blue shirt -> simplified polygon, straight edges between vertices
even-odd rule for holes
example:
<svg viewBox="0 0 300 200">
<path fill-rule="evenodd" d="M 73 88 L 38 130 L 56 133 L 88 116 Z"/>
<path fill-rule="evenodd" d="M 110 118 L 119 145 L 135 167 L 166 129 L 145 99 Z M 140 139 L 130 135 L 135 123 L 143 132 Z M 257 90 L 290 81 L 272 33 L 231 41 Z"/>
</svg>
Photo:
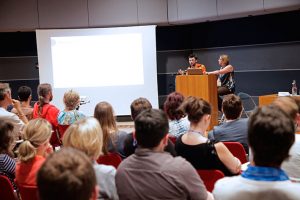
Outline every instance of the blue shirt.
<svg viewBox="0 0 300 200">
<path fill-rule="evenodd" d="M 279 168 L 267 167 L 253 166 L 249 165 L 246 171 L 244 171 L 241 175 L 242 177 L 253 180 L 260 181 L 284 181 L 289 180 L 289 178 L 285 172 L 281 169 Z"/>
</svg>

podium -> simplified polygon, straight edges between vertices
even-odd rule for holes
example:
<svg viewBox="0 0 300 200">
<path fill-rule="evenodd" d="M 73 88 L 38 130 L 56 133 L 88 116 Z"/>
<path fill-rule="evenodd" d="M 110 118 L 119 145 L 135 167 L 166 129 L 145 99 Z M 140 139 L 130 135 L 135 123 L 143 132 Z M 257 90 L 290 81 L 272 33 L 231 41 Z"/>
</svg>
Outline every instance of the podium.
<svg viewBox="0 0 300 200">
<path fill-rule="evenodd" d="M 176 92 L 180 92 L 182 94 L 186 97 L 191 96 L 200 97 L 202 98 L 211 104 L 212 110 L 211 117 L 211 121 L 208 129 L 210 130 L 216 125 L 218 125 L 218 121 L 217 90 L 217 79 L 216 75 L 177 75 L 176 78 Z"/>
</svg>

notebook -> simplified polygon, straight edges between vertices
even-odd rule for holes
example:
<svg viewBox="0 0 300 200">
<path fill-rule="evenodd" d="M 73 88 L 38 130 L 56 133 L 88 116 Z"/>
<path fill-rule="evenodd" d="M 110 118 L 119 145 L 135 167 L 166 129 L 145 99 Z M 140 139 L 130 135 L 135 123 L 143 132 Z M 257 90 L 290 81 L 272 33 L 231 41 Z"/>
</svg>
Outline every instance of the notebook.
<svg viewBox="0 0 300 200">
<path fill-rule="evenodd" d="M 201 69 L 197 68 L 189 68 L 191 69 L 187 69 L 187 75 L 203 75 L 203 73 Z"/>
</svg>

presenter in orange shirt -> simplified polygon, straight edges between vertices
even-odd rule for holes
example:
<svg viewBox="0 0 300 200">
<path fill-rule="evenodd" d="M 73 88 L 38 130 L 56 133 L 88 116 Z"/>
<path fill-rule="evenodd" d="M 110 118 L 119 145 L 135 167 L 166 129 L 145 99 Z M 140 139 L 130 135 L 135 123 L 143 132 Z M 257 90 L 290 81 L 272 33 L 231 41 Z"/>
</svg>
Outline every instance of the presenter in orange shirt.
<svg viewBox="0 0 300 200">
<path fill-rule="evenodd" d="M 190 54 L 188 58 L 188 59 L 190 66 L 189 65 L 188 69 L 194 68 L 198 68 L 202 70 L 203 74 L 207 73 L 206 72 L 206 67 L 202 64 L 198 63 L 198 59 L 196 55 L 194 54 Z M 184 71 L 180 69 L 178 72 L 178 74 L 186 74 L 186 70 Z"/>
</svg>

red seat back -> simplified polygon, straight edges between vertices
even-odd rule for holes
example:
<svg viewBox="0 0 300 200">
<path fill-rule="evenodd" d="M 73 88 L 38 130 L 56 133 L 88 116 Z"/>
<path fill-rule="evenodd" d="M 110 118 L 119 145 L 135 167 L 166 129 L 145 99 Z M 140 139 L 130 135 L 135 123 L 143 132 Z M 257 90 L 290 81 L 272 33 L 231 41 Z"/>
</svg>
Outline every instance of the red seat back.
<svg viewBox="0 0 300 200">
<path fill-rule="evenodd" d="M 219 170 L 206 170 L 198 169 L 197 172 L 200 177 L 204 183 L 204 184 L 206 187 L 207 191 L 212 192 L 214 188 L 215 182 L 220 179 L 224 177 L 224 173 Z"/>
<path fill-rule="evenodd" d="M 115 153 L 109 153 L 106 155 L 102 155 L 97 159 L 97 163 L 102 164 L 114 166 L 117 170 L 117 168 L 121 162 L 122 160 L 122 159 L 119 154 Z"/>
<path fill-rule="evenodd" d="M 13 186 L 10 181 L 6 176 L 2 175 L 0 175 L 0 195 L 1 199 L 6 200 L 16 200 L 16 196 L 15 195 Z"/>
<path fill-rule="evenodd" d="M 38 191 L 37 186 L 29 186 L 19 185 L 18 183 L 18 186 L 22 200 L 39 200 Z"/>
<path fill-rule="evenodd" d="M 170 142 L 171 141 L 174 145 L 176 142 L 177 138 L 174 136 L 169 135 Z"/>
<path fill-rule="evenodd" d="M 243 164 L 247 162 L 248 162 L 247 159 L 246 153 L 244 148 L 242 144 L 238 142 L 223 142 L 223 143 L 229 150 L 233 155 L 234 156 L 238 158 L 241 162 Z"/>
</svg>

